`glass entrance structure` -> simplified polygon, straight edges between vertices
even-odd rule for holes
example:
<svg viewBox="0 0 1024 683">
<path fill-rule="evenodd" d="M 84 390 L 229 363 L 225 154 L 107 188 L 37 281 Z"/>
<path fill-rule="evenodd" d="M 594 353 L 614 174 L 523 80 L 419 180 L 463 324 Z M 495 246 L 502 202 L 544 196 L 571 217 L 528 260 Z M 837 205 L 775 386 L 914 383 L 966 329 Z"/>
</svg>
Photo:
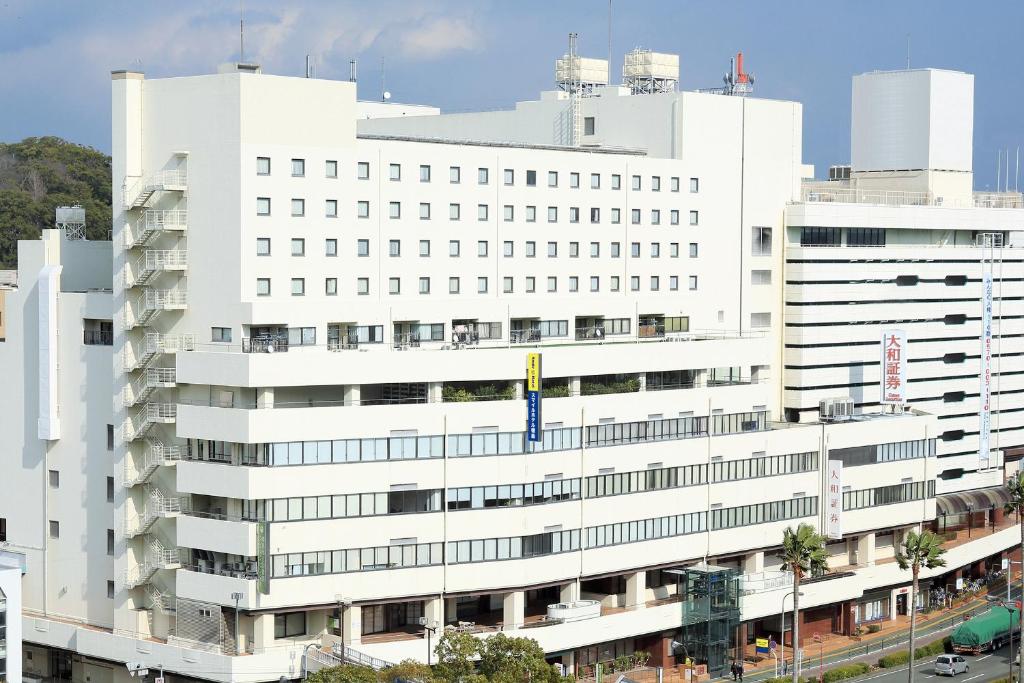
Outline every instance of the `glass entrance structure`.
<svg viewBox="0 0 1024 683">
<path fill-rule="evenodd" d="M 731 568 L 707 565 L 696 565 L 678 571 L 682 601 L 682 616 L 681 633 L 676 654 L 684 659 L 688 657 L 698 664 L 707 664 L 708 672 L 714 677 L 726 672 L 730 662 L 731 651 L 740 616 L 740 600 L 739 577 L 737 570 Z"/>
</svg>

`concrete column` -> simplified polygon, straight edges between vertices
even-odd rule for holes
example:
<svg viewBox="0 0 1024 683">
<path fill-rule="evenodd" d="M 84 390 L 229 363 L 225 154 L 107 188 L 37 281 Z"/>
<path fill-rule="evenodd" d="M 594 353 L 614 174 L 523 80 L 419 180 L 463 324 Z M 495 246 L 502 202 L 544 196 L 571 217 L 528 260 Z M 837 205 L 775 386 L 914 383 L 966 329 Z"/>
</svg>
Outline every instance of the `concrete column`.
<svg viewBox="0 0 1024 683">
<path fill-rule="evenodd" d="M 444 598 L 444 622 L 448 623 L 456 621 L 457 617 L 457 604 L 455 598 Z"/>
<path fill-rule="evenodd" d="M 576 580 L 572 582 L 564 585 L 560 588 L 560 602 L 565 603 L 573 603 L 579 600 L 579 584 Z"/>
<path fill-rule="evenodd" d="M 627 575 L 625 602 L 626 607 L 641 607 L 645 606 L 646 580 L 646 571 L 638 571 Z"/>
<path fill-rule="evenodd" d="M 523 624 L 525 617 L 525 591 L 516 591 L 504 594 L 503 603 L 503 628 L 507 629 L 519 627 Z"/>
<path fill-rule="evenodd" d="M 764 551 L 758 551 L 745 555 L 743 563 L 743 569 L 745 574 L 752 574 L 759 573 L 764 571 Z"/>
<path fill-rule="evenodd" d="M 580 395 L 580 388 L 581 382 L 580 377 L 576 376 L 577 377 L 569 377 L 569 387 L 570 395 L 575 396 Z"/>
<path fill-rule="evenodd" d="M 856 543 L 857 565 L 862 566 L 874 566 L 875 562 L 875 533 L 868 533 L 859 536 Z"/>
<path fill-rule="evenodd" d="M 427 385 L 428 402 L 433 403 L 440 403 L 443 399 L 443 383 L 439 382 L 429 382 Z"/>
<path fill-rule="evenodd" d="M 359 405 L 361 394 L 361 385 L 344 385 L 344 402 L 346 406 Z"/>
<path fill-rule="evenodd" d="M 436 598 L 425 600 L 423 613 L 428 622 L 428 625 L 442 625 L 445 623 L 444 616 L 444 608 L 445 600 L 437 596 Z"/>
<path fill-rule="evenodd" d="M 706 386 L 708 379 L 708 373 L 707 369 L 698 369 L 694 371 L 694 385 L 697 387 L 702 387 Z"/>
<path fill-rule="evenodd" d="M 639 387 L 639 391 L 646 391 L 646 373 L 638 373 L 637 378 Z"/>
<path fill-rule="evenodd" d="M 356 605 L 345 605 L 342 611 L 341 617 L 344 635 L 344 644 L 351 646 L 359 645 L 361 641 L 361 607 Z"/>
<path fill-rule="evenodd" d="M 257 408 L 274 408 L 274 401 L 275 391 L 273 387 L 261 387 L 257 389 Z"/>
<path fill-rule="evenodd" d="M 253 616 L 253 643 L 255 650 L 272 647 L 274 642 L 274 614 L 261 614 Z"/>
<path fill-rule="evenodd" d="M 525 398 L 525 380 L 514 380 L 513 384 L 515 392 L 515 399 L 520 400 Z"/>
<path fill-rule="evenodd" d="M 563 675 L 567 676 L 571 674 L 576 675 L 575 662 L 575 655 L 574 651 L 569 651 L 561 656 L 561 662 L 563 669 Z"/>
</svg>

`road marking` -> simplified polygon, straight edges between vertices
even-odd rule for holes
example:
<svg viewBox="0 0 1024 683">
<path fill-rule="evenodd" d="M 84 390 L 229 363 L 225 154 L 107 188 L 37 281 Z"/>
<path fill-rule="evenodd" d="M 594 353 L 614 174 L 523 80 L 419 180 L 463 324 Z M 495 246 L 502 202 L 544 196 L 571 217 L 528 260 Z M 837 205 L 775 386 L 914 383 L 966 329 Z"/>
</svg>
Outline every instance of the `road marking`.
<svg viewBox="0 0 1024 683">
<path fill-rule="evenodd" d="M 977 661 L 981 661 L 988 658 L 989 657 L 993 656 L 994 652 L 993 654 L 989 654 L 978 658 Z"/>
<path fill-rule="evenodd" d="M 982 673 L 981 673 L 966 679 L 964 679 L 964 683 L 967 681 L 973 680 L 982 676 L 986 674 Z"/>
</svg>

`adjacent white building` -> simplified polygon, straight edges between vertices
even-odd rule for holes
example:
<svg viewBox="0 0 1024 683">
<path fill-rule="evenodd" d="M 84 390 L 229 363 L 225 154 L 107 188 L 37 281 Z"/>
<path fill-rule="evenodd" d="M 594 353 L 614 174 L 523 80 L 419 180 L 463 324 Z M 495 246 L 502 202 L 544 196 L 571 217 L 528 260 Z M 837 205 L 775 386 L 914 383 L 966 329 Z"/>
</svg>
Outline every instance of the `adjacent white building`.
<svg viewBox="0 0 1024 683">
<path fill-rule="evenodd" d="M 975 197 L 970 188 L 970 116 L 954 112 L 904 153 L 886 149 L 884 121 L 940 117 L 935 108 L 970 107 L 971 77 L 929 70 L 860 76 L 854 87 L 854 168 L 837 182 L 814 183 L 802 162 L 801 106 L 792 102 L 589 84 L 584 98 L 559 90 L 505 112 L 445 115 L 429 108 L 356 102 L 354 83 L 271 76 L 246 67 L 205 76 L 151 80 L 133 72 L 113 72 L 113 243 L 69 241 L 57 231 L 21 245 L 18 289 L 7 295 L 7 331 L 0 358 L 12 383 L 0 421 L 17 438 L 3 456 L 12 476 L 0 483 L 0 538 L 28 557 L 23 610 L 26 675 L 96 681 L 125 676 L 124 661 L 162 669 L 171 677 L 264 682 L 344 659 L 382 663 L 430 657 L 424 628 L 529 635 L 555 660 L 578 670 L 638 649 L 671 666 L 674 640 L 717 670 L 737 646 L 779 629 L 778 604 L 792 583 L 775 554 L 784 528 L 805 521 L 831 533 L 830 562 L 841 576 L 804 587 L 805 627 L 848 632 L 858 623 L 897 614 L 906 577 L 891 560 L 902 533 L 921 524 L 949 530 L 978 521 L 958 508 L 981 496 L 995 502 L 1006 455 L 1021 442 L 1014 401 L 1019 295 L 1007 236 L 1024 225 L 1019 196 Z M 740 593 L 735 643 L 712 645 L 681 635 L 678 568 L 709 565 L 733 573 Z M 982 467 L 977 445 L 981 283 L 986 267 L 996 276 L 991 450 Z M 878 406 L 882 332 L 898 327 L 908 335 L 907 408 Z M 950 549 L 947 572 L 981 572 L 1014 543 L 1014 529 L 993 528 Z M 535 434 L 527 425 L 531 354 L 539 354 L 540 398 Z"/>
</svg>

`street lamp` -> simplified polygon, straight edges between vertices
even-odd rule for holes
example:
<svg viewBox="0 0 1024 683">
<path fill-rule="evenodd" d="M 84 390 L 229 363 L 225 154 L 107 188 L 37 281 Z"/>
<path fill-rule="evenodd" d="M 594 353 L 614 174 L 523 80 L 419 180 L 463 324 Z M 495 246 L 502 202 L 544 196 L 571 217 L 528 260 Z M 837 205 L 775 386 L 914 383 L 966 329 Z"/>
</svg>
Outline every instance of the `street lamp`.
<svg viewBox="0 0 1024 683">
<path fill-rule="evenodd" d="M 340 642 L 342 657 L 341 657 L 343 664 L 345 660 L 345 649 L 346 645 L 345 640 L 345 632 L 343 607 L 351 604 L 351 600 L 342 594 L 337 594 L 334 596 L 338 607 L 338 618 L 340 637 Z"/>
<path fill-rule="evenodd" d="M 431 620 L 424 616 L 420 616 L 419 619 L 419 624 L 424 628 L 427 641 L 427 665 L 431 666 L 431 635 L 436 633 L 439 626 L 438 622 Z"/>
<path fill-rule="evenodd" d="M 784 649 L 785 651 L 784 639 L 786 630 L 785 625 L 785 603 L 788 598 L 793 595 L 797 591 L 793 590 L 785 594 L 782 599 L 780 611 L 780 664 L 783 669 L 785 666 L 785 662 Z M 799 651 L 799 644 L 794 642 L 794 668 L 797 662 L 796 655 Z M 799 591 L 798 596 L 803 597 L 804 593 Z M 784 676 L 784 673 L 779 674 Z"/>
<path fill-rule="evenodd" d="M 235 604 L 234 609 L 234 638 L 236 654 L 241 654 L 241 648 L 239 638 L 239 603 L 243 596 L 243 593 L 239 592 L 232 592 L 231 597 L 234 601 Z"/>
</svg>

